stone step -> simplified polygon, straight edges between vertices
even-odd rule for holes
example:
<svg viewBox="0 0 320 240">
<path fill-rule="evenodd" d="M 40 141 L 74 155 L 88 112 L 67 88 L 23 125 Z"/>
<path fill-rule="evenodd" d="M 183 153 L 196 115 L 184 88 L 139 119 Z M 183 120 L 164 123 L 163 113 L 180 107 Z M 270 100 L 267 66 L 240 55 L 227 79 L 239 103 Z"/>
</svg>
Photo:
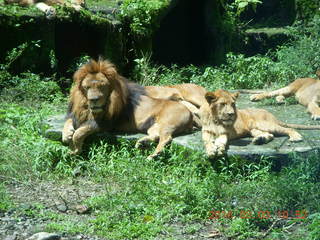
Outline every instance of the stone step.
<svg viewBox="0 0 320 240">
<path fill-rule="evenodd" d="M 304 139 L 302 142 L 295 143 L 289 142 L 287 137 L 277 137 L 268 144 L 256 145 L 251 144 L 251 138 L 244 138 L 237 140 L 231 141 L 227 154 L 230 156 L 239 156 L 250 159 L 260 159 L 261 156 L 272 157 L 277 160 L 285 160 L 289 158 L 291 154 L 308 154 L 315 151 L 318 151 L 320 147 L 320 130 L 298 130 L 302 135 Z M 270 111 L 279 119 L 284 122 L 291 123 L 313 125 L 320 123 L 312 120 L 303 106 L 296 104 L 291 105 L 287 104 L 281 105 L 268 105 L 261 103 L 252 103 L 249 99 L 249 94 L 241 94 L 237 104 L 238 108 L 243 108 L 252 107 L 263 108 Z M 64 120 L 64 115 L 58 115 L 48 118 L 44 123 L 45 130 L 44 132 L 44 136 L 52 140 L 61 141 L 62 131 Z M 204 152 L 204 148 L 202 143 L 200 130 L 190 134 L 174 137 L 173 143 L 195 150 Z M 145 134 L 122 134 L 114 136 L 117 138 L 136 140 Z M 110 137 L 110 134 L 99 134 L 99 137 Z"/>
</svg>

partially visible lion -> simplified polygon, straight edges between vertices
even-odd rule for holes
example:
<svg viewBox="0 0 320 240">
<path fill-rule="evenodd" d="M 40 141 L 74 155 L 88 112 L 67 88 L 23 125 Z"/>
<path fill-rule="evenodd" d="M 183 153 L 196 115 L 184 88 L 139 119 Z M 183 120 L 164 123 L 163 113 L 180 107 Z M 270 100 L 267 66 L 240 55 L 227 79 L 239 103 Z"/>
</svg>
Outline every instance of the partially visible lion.
<svg viewBox="0 0 320 240">
<path fill-rule="evenodd" d="M 41 11 L 45 13 L 47 18 L 52 18 L 56 16 L 55 9 L 51 6 L 56 5 L 66 5 L 71 7 L 78 11 L 85 5 L 85 0 L 4 0 L 5 5 L 6 4 L 14 4 L 14 3 L 24 7 L 28 7 L 29 6 L 34 5 Z"/>
<path fill-rule="evenodd" d="M 202 105 L 200 109 L 200 116 L 202 123 L 202 137 L 208 156 L 212 157 L 221 155 L 225 152 L 228 140 L 251 136 L 253 137 L 252 142 L 254 144 L 260 144 L 270 142 L 274 137 L 274 135 L 285 135 L 289 136 L 289 141 L 296 142 L 302 140 L 302 136 L 292 128 L 303 129 L 320 129 L 319 125 L 308 126 L 304 125 L 284 123 L 277 119 L 268 111 L 261 109 L 244 109 L 238 110 L 236 107 L 236 100 L 239 94 L 240 93 L 233 93 L 223 90 L 217 90 L 213 92 L 209 92 L 205 95 L 207 102 L 207 104 Z"/>
<path fill-rule="evenodd" d="M 204 95 L 206 94 L 207 90 L 201 86 L 194 84 L 190 83 L 186 83 L 184 84 L 171 85 L 163 86 L 147 86 L 145 87 L 147 92 L 149 96 L 156 98 L 172 100 L 176 100 L 177 101 L 182 100 L 187 101 L 194 105 L 198 108 L 203 104 L 206 102 Z"/>
<path fill-rule="evenodd" d="M 201 124 L 198 115 L 199 113 L 199 109 L 202 104 L 206 103 L 205 97 L 204 97 L 207 91 L 206 89 L 198 85 L 189 83 L 172 85 L 162 86 L 146 86 L 145 88 L 148 96 L 159 99 L 165 99 L 169 100 L 178 101 L 186 106 L 194 115 L 199 126 Z"/>
<path fill-rule="evenodd" d="M 147 95 L 143 87 L 134 83 L 128 81 L 118 73 L 114 65 L 108 61 L 104 60 L 96 61 L 92 60 L 77 70 L 74 75 L 74 85 L 71 90 L 68 116 L 63 129 L 63 142 L 73 145 L 73 153 L 77 154 L 81 152 L 83 143 L 87 136 L 96 132 L 107 131 L 126 132 L 139 132 L 149 134 L 136 142 L 136 148 L 149 141 L 159 141 L 154 153 L 149 156 L 149 158 L 156 157 L 172 139 L 173 135 L 190 131 L 193 126 L 193 115 L 185 106 L 176 101 L 162 100 L 152 98 Z"/>
<path fill-rule="evenodd" d="M 311 114 L 311 118 L 314 120 L 320 120 L 320 81 L 313 78 L 299 78 L 285 87 L 274 91 L 257 94 L 251 96 L 250 99 L 252 101 L 259 101 L 265 98 L 276 97 L 277 102 L 282 103 L 286 97 L 294 95 L 298 102 L 303 105 L 307 107 L 307 111 Z M 318 70 L 317 75 L 319 78 L 320 74 L 320 70 Z"/>
</svg>

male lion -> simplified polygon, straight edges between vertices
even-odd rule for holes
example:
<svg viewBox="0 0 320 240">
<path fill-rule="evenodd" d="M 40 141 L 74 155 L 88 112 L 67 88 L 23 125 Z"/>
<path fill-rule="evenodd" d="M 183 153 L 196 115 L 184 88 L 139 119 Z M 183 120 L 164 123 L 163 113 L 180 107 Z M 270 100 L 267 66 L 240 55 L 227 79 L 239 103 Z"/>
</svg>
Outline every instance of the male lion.
<svg viewBox="0 0 320 240">
<path fill-rule="evenodd" d="M 158 155 L 171 140 L 173 135 L 191 130 L 193 125 L 193 115 L 185 106 L 175 101 L 163 100 L 155 99 L 147 96 L 143 87 L 134 83 L 128 81 L 118 73 L 114 65 L 108 61 L 104 60 L 96 61 L 92 60 L 77 70 L 74 75 L 74 85 L 71 90 L 68 114 L 63 131 L 63 142 L 73 145 L 73 154 L 81 153 L 84 140 L 88 135 L 101 131 L 134 132 L 148 133 L 148 135 L 137 140 L 136 148 L 149 141 L 159 141 L 155 151 L 147 158 L 152 158 Z"/>
<path fill-rule="evenodd" d="M 302 105 L 307 106 L 307 110 L 311 115 L 312 120 L 320 120 L 320 81 L 312 78 L 299 78 L 285 87 L 274 91 L 257 94 L 251 96 L 250 99 L 252 101 L 259 101 L 265 98 L 270 98 L 276 96 L 277 102 L 282 103 L 286 97 L 294 95 L 298 102 Z M 317 71 L 317 76 L 320 77 L 320 70 Z"/>
<path fill-rule="evenodd" d="M 319 125 L 308 126 L 304 125 L 284 123 L 277 119 L 268 111 L 261 109 L 253 109 L 255 108 L 238 110 L 236 107 L 235 103 L 239 93 L 230 93 L 224 90 L 217 90 L 213 92 L 208 92 L 205 96 L 207 103 L 200 108 L 200 116 L 202 123 L 202 136 L 207 154 L 211 157 L 221 155 L 225 152 L 226 146 L 229 139 L 235 139 L 248 136 L 253 136 L 252 144 L 259 144 L 266 143 L 272 140 L 274 136 L 273 134 L 280 135 L 285 135 L 289 136 L 289 141 L 296 142 L 302 140 L 302 136 L 292 128 L 303 129 L 320 129 Z"/>
<path fill-rule="evenodd" d="M 5 5 L 6 4 L 13 4 L 15 3 L 21 6 L 25 7 L 33 5 L 41 11 L 45 13 L 47 18 L 52 18 L 56 16 L 55 10 L 52 6 L 57 4 L 58 5 L 63 5 L 65 4 L 70 6 L 76 10 L 78 11 L 84 6 L 85 2 L 85 0 L 4 0 Z"/>
<path fill-rule="evenodd" d="M 196 121 L 198 126 L 202 126 L 200 120 L 198 116 L 199 114 L 199 109 L 202 104 L 206 103 L 205 97 L 204 97 L 206 93 L 206 89 L 198 85 L 189 83 L 172 85 L 162 86 L 146 86 L 145 88 L 148 96 L 159 99 L 165 99 L 169 100 L 178 101 L 186 106 L 194 115 L 194 121 Z"/>
</svg>

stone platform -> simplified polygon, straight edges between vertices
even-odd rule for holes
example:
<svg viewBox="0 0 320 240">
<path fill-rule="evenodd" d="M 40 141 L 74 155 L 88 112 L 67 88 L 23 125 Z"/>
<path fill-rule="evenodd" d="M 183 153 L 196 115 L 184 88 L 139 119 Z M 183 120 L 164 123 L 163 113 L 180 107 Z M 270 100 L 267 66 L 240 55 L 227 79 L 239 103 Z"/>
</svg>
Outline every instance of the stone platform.
<svg viewBox="0 0 320 240">
<path fill-rule="evenodd" d="M 293 143 L 289 142 L 287 137 L 277 137 L 268 144 L 256 145 L 251 144 L 251 138 L 247 138 L 231 141 L 227 154 L 230 156 L 241 156 L 247 158 L 259 158 L 262 156 L 274 157 L 278 159 L 287 159 L 290 154 L 305 154 L 319 150 L 320 146 L 320 130 L 297 130 L 302 134 L 304 141 L 297 143 Z M 252 103 L 249 99 L 249 94 L 241 94 L 236 107 L 241 108 L 253 107 L 262 108 L 270 111 L 282 121 L 289 123 L 313 125 L 320 124 L 320 122 L 314 121 L 313 122 L 303 106 L 296 104 L 290 104 L 277 105 L 271 100 L 266 100 L 261 103 Z M 59 115 L 50 117 L 45 123 L 45 127 L 44 136 L 53 140 L 61 141 L 61 131 L 63 127 L 64 119 L 64 115 Z M 191 134 L 175 137 L 172 142 L 195 150 L 204 151 L 204 150 L 201 138 L 201 132 L 198 131 Z M 133 139 L 134 140 L 144 135 L 142 134 L 133 134 L 127 135 L 116 135 L 117 138 Z"/>
</svg>

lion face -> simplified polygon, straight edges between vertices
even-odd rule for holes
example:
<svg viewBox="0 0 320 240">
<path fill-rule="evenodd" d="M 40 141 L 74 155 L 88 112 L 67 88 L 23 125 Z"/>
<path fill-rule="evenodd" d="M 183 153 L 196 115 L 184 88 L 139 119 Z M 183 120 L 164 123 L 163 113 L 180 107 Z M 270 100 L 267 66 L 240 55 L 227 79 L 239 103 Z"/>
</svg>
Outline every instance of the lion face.
<svg viewBox="0 0 320 240">
<path fill-rule="evenodd" d="M 111 83 L 103 73 L 99 72 L 100 73 L 94 73 L 90 74 L 90 73 L 85 77 L 81 83 L 80 88 L 83 93 L 86 97 L 88 101 L 88 106 L 92 113 L 98 113 L 104 111 L 106 105 L 112 90 L 111 87 Z"/>
<path fill-rule="evenodd" d="M 236 119 L 237 117 L 236 105 L 235 104 L 236 100 L 239 95 L 239 93 L 233 93 L 233 94 L 223 90 L 217 90 L 215 91 L 206 93 L 205 97 L 213 114 L 217 119 L 220 122 L 224 125 L 232 125 Z"/>
</svg>

